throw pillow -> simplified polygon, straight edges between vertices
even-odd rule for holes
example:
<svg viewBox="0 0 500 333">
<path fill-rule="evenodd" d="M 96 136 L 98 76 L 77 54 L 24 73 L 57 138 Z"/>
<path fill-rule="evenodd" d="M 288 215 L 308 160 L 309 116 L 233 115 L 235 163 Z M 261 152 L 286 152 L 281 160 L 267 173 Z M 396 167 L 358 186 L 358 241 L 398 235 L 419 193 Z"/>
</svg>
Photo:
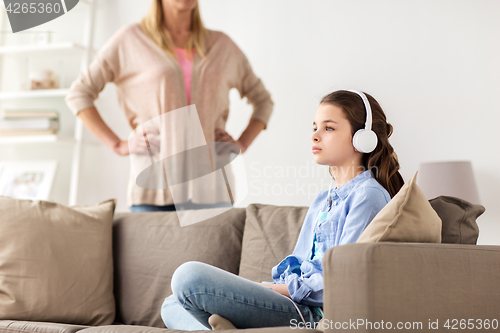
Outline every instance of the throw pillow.
<svg viewBox="0 0 500 333">
<path fill-rule="evenodd" d="M 379 242 L 387 241 L 398 242 L 441 243 L 441 235 L 442 223 L 440 218 L 416 183 L 417 172 L 374 218 L 365 229 L 356 243 Z"/>
<path fill-rule="evenodd" d="M 276 206 L 261 204 L 250 204 L 246 210 L 246 220 L 243 236 L 240 269 L 238 274 L 242 277 L 258 282 L 266 281 L 273 282 L 272 278 L 271 269 L 276 265 L 284 258 L 292 253 L 295 246 L 303 223 L 309 207 Z"/>
<path fill-rule="evenodd" d="M 439 196 L 439 197 L 429 200 L 430 204 L 442 220 L 442 243 L 469 244 L 476 244 L 479 234 L 479 229 L 476 220 L 485 210 L 485 207 L 481 205 L 473 204 L 465 200 L 454 197 L 446 196 Z"/>
<path fill-rule="evenodd" d="M 114 290 L 117 311 L 115 320 L 120 323 L 130 325 L 152 326 L 161 328 L 165 327 L 160 314 L 160 310 L 164 299 L 172 294 L 170 285 L 172 274 L 183 262 L 196 261 L 204 262 L 237 275 L 240 259 L 242 238 L 245 221 L 245 208 L 233 208 L 202 222 L 185 226 L 181 226 L 176 212 L 116 213 L 113 230 L 114 266 L 115 283 Z M 199 209 L 198 213 L 213 216 L 212 209 Z"/>
<path fill-rule="evenodd" d="M 115 315 L 115 305 L 113 293 L 112 226 L 116 200 L 106 201 L 94 206 L 82 206 L 68 207 L 57 203 L 42 201 L 21 200 L 0 196 L 0 319 L 51 322 L 87 325 L 104 325 L 113 323 Z"/>
</svg>

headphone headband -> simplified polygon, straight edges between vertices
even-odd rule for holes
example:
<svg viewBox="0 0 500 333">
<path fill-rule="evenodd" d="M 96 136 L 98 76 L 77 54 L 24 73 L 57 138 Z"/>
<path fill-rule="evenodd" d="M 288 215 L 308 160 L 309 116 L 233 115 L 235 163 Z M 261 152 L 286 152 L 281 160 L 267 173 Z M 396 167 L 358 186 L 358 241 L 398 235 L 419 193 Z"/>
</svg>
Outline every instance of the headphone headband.
<svg viewBox="0 0 500 333">
<path fill-rule="evenodd" d="M 353 137 L 353 146 L 359 151 L 363 153 L 369 153 L 373 151 L 376 147 L 378 141 L 376 133 L 372 131 L 372 114 L 371 107 L 369 103 L 368 99 L 365 94 L 359 91 L 353 90 L 347 90 L 353 92 L 359 95 L 362 99 L 365 107 L 366 115 L 365 129 L 361 129 L 356 132 Z"/>
<path fill-rule="evenodd" d="M 366 113 L 366 119 L 365 126 L 365 130 L 371 130 L 372 124 L 372 114 L 371 107 L 367 98 L 365 94 L 362 92 L 355 90 L 349 90 L 347 91 L 353 92 L 359 95 L 362 99 L 365 107 Z"/>
</svg>

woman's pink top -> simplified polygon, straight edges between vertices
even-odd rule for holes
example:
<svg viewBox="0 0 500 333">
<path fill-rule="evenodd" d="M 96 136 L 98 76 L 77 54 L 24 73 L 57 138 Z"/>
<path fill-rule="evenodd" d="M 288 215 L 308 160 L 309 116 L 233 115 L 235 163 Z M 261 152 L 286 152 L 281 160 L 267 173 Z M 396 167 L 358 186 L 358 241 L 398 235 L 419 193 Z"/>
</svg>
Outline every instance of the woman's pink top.
<svg viewBox="0 0 500 333">
<path fill-rule="evenodd" d="M 186 90 L 187 104 L 190 105 L 191 89 L 191 83 L 193 63 L 193 57 L 190 58 L 192 59 L 187 59 L 185 49 L 181 48 L 175 47 L 179 63 L 183 73 L 185 89 Z M 194 48 L 192 51 L 192 55 L 194 55 Z"/>
</svg>

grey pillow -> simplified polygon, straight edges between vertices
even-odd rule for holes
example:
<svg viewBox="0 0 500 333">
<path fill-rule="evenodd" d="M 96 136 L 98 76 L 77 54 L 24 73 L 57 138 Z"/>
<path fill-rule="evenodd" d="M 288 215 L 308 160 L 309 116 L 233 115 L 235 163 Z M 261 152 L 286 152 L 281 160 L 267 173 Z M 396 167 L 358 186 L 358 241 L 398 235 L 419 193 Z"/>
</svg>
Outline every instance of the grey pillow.
<svg viewBox="0 0 500 333">
<path fill-rule="evenodd" d="M 239 275 L 250 280 L 257 282 L 267 281 L 272 282 L 272 278 L 271 269 L 276 265 L 284 258 L 292 253 L 295 246 L 308 209 L 308 207 L 278 206 L 259 204 L 250 204 L 246 210 L 246 219 L 242 247 Z"/>
<path fill-rule="evenodd" d="M 440 196 L 433 199 L 429 200 L 430 204 L 442 220 L 442 243 L 467 244 L 476 244 L 479 233 L 479 229 L 476 220 L 485 210 L 485 207 L 481 205 L 473 204 L 465 200 L 449 196 Z"/>
<path fill-rule="evenodd" d="M 113 246 L 115 282 L 114 286 L 117 314 L 116 322 L 128 325 L 138 325 L 165 328 L 160 315 L 160 308 L 165 298 L 172 294 L 170 283 L 172 275 L 176 268 L 186 261 L 202 261 L 237 275 L 240 261 L 242 234 L 245 221 L 245 208 L 233 208 L 208 220 L 187 226 L 181 228 L 176 212 L 116 213 L 113 225 Z"/>
</svg>

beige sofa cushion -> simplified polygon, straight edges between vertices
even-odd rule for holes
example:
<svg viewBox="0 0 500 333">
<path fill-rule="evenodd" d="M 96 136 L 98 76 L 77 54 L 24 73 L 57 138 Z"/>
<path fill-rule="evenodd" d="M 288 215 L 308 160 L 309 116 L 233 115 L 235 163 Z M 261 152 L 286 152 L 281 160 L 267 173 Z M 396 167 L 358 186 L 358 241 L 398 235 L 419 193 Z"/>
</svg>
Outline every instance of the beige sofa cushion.
<svg viewBox="0 0 500 333">
<path fill-rule="evenodd" d="M 0 333 L 16 333 L 25 332 L 48 333 L 75 333 L 80 331 L 89 327 L 87 326 L 74 325 L 44 322 L 20 321 L 4 320 L 0 320 Z"/>
<path fill-rule="evenodd" d="M 473 204 L 465 200 L 454 197 L 446 196 L 439 196 L 439 197 L 429 200 L 430 204 L 442 220 L 442 243 L 471 244 L 476 244 L 479 234 L 479 228 L 475 220 L 485 211 L 485 207 L 481 205 Z"/>
<path fill-rule="evenodd" d="M 272 268 L 280 262 L 284 258 L 292 253 L 295 246 L 308 209 L 307 207 L 278 206 L 259 204 L 252 204 L 247 207 L 245 228 L 243 238 L 240 271 L 239 275 L 243 277 L 257 282 L 268 281 L 273 281 L 271 272 Z"/>
<path fill-rule="evenodd" d="M 115 297 L 117 305 L 117 316 L 116 321 L 124 324 L 150 326 L 161 328 L 165 327 L 160 315 L 161 306 L 165 298 L 172 294 L 170 283 L 172 275 L 176 268 L 186 261 L 199 261 L 207 263 L 238 275 L 238 270 L 240 261 L 242 236 L 245 220 L 245 208 L 233 208 L 203 222 L 181 227 L 176 212 L 116 213 L 113 229 L 114 264 L 115 272 Z"/>
<path fill-rule="evenodd" d="M 374 218 L 368 225 L 357 241 L 357 243 L 378 242 L 408 242 L 431 243 L 441 243 L 441 238 L 442 222 L 438 215 L 416 183 L 417 172 L 415 174 Z"/>
<path fill-rule="evenodd" d="M 0 196 L 0 319 L 37 321 L 86 325 L 103 325 L 112 323 L 115 315 L 115 306 L 113 293 L 112 238 L 112 224 L 115 205 L 114 199 L 95 206 L 68 207 L 55 203 L 43 201 L 19 200 Z"/>
<path fill-rule="evenodd" d="M 88 328 L 79 332 L 82 333 L 155 333 L 185 333 L 189 332 L 194 333 L 206 333 L 206 330 L 186 331 L 185 330 L 169 329 L 154 328 L 142 326 L 122 325 L 118 326 L 105 326 Z M 280 327 L 273 327 L 250 329 L 232 329 L 224 330 L 224 333 L 294 333 L 298 332 L 303 333 L 322 333 L 324 332 L 316 329 L 298 328 L 294 326 L 282 326 Z"/>
</svg>

